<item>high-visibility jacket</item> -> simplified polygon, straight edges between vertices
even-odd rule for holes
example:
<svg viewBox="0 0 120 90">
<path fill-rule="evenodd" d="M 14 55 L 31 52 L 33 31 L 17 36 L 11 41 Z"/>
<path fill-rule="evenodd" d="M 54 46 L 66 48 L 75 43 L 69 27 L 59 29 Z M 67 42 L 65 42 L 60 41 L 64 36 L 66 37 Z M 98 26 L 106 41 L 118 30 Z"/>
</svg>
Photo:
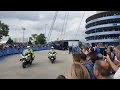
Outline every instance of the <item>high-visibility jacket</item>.
<svg viewBox="0 0 120 90">
<path fill-rule="evenodd" d="M 52 54 L 57 53 L 53 50 L 51 50 L 51 52 L 50 50 L 48 54 Z"/>
<path fill-rule="evenodd" d="M 27 54 L 32 53 L 33 55 L 33 50 L 30 48 L 31 49 L 26 49 L 26 53 L 29 53 Z"/>
<path fill-rule="evenodd" d="M 27 49 L 23 51 L 25 54 L 30 54 L 31 53 L 33 58 L 35 58 L 34 53 L 32 49 Z"/>
</svg>

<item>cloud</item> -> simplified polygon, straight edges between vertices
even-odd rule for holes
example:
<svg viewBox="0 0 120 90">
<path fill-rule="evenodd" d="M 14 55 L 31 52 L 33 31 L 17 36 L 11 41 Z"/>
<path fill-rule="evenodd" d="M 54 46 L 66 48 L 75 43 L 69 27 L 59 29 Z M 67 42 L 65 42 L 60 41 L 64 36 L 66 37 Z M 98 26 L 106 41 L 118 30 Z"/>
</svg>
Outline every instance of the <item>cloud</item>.
<svg viewBox="0 0 120 90">
<path fill-rule="evenodd" d="M 45 24 L 47 24 L 46 31 L 46 35 L 48 35 L 51 25 L 53 21 L 53 16 L 54 18 L 55 11 L 0 11 L 0 20 L 5 23 L 8 24 L 10 29 L 9 34 L 12 38 L 22 38 L 23 34 L 22 27 L 26 27 L 25 36 L 27 39 L 31 34 L 38 33 L 45 33 Z M 67 25 L 65 31 L 65 39 L 74 39 L 74 37 L 82 41 L 85 41 L 85 32 L 84 34 L 85 28 L 85 21 L 87 17 L 92 16 L 90 15 L 97 13 L 94 11 L 85 11 L 85 14 L 80 27 L 78 31 L 78 27 L 82 18 L 84 11 L 69 11 L 69 15 Z M 53 29 L 51 36 L 52 40 L 56 40 L 59 36 L 60 37 L 62 29 L 64 22 L 64 18 L 66 11 L 59 11 Z M 77 36 L 75 36 L 76 34 L 77 32 Z"/>
</svg>

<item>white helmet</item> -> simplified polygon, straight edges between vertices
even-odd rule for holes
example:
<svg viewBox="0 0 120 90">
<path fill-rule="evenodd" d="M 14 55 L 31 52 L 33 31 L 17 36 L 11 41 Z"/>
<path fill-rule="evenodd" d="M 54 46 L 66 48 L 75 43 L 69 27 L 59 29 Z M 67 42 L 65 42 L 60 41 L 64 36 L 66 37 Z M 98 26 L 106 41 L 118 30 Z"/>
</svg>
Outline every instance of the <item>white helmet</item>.
<svg viewBox="0 0 120 90">
<path fill-rule="evenodd" d="M 51 48 L 52 49 L 54 49 L 53 45 Z"/>
<path fill-rule="evenodd" d="M 30 48 L 30 46 L 27 46 L 27 48 Z"/>
</svg>

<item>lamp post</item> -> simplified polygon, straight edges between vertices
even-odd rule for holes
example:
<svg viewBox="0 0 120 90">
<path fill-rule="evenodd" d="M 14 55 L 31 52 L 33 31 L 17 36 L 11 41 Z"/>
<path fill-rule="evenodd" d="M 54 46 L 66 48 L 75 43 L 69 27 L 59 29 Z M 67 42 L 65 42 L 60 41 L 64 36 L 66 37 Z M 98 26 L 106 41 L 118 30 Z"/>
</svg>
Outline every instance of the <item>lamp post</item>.
<svg viewBox="0 0 120 90">
<path fill-rule="evenodd" d="M 24 31 L 26 30 L 23 26 L 22 31 L 23 29 L 23 44 L 24 42 Z"/>
</svg>

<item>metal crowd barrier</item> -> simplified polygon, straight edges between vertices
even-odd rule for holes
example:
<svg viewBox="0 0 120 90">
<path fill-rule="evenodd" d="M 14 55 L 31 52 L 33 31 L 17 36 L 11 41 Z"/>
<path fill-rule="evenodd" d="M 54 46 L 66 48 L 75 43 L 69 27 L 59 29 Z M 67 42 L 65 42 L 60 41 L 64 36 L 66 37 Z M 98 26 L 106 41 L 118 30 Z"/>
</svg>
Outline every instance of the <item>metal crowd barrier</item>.
<svg viewBox="0 0 120 90">
<path fill-rule="evenodd" d="M 23 52 L 23 50 L 27 49 L 25 48 L 17 48 L 13 47 L 11 48 L 12 47 L 7 47 L 3 49 L 0 49 L 0 57 L 10 55 L 19 54 Z M 49 50 L 50 49 L 50 45 L 49 47 L 47 46 L 45 47 L 32 47 L 33 51 L 38 51 L 45 50 Z"/>
</svg>

